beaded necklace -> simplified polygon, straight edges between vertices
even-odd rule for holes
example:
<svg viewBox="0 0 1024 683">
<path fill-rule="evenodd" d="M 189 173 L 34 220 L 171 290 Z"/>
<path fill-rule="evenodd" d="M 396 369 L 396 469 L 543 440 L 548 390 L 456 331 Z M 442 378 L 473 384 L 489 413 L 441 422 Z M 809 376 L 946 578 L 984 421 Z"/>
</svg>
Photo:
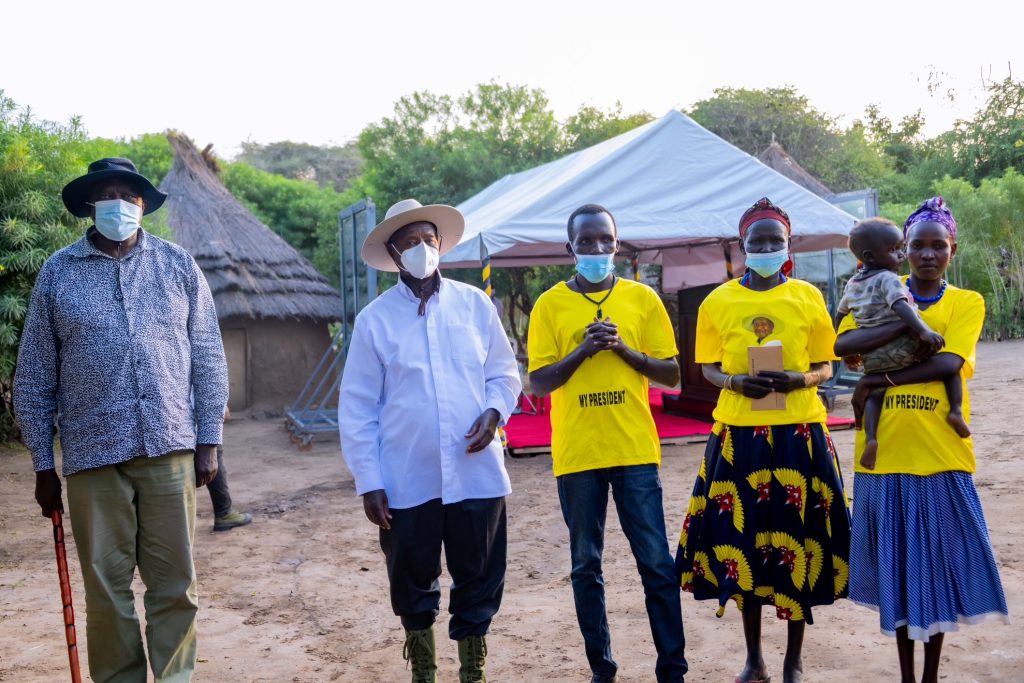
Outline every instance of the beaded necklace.
<svg viewBox="0 0 1024 683">
<path fill-rule="evenodd" d="M 906 285 L 908 291 L 909 291 L 915 302 L 920 303 L 934 303 L 940 300 L 943 296 L 947 288 L 947 281 L 942 278 L 940 290 L 937 295 L 930 297 L 920 297 L 914 293 L 910 286 L 910 279 L 908 278 Z"/>
</svg>

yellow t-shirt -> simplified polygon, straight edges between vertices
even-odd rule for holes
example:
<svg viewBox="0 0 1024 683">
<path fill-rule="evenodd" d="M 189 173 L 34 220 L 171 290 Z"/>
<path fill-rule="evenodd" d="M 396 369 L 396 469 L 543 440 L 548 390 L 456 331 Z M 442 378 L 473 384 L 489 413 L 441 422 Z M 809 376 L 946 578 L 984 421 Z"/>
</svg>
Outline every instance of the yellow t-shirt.
<svg viewBox="0 0 1024 683">
<path fill-rule="evenodd" d="M 864 431 L 857 431 L 855 445 L 855 471 L 878 474 L 903 473 L 923 476 L 946 471 L 975 472 L 976 466 L 972 438 L 961 439 L 944 419 L 950 410 L 944 383 L 937 381 L 887 388 L 877 432 L 879 446 L 875 470 L 866 470 L 858 464 L 864 443 Z M 985 317 L 985 299 L 978 293 L 948 285 L 942 299 L 920 312 L 924 322 L 946 339 L 942 352 L 954 353 L 965 360 L 959 375 L 963 384 L 963 416 L 970 422 L 970 401 L 966 381 L 973 376 L 976 362 L 976 344 L 980 337 Z M 840 321 L 839 334 L 858 327 L 851 314 Z"/>
<path fill-rule="evenodd" d="M 583 362 L 566 383 L 551 394 L 552 457 L 554 476 L 608 467 L 660 463 L 660 443 L 649 405 L 647 378 L 632 368 L 612 351 L 602 351 Z M 528 337 L 529 371 L 533 372 L 563 359 L 582 343 L 586 326 L 595 320 L 597 306 L 561 281 L 538 298 L 531 314 Z M 617 325 L 619 335 L 626 345 L 657 359 L 671 358 L 678 354 L 673 329 L 663 303 L 650 287 L 634 281 L 619 279 L 602 307 L 603 315 Z M 587 295 L 599 301 L 607 292 Z"/>
<path fill-rule="evenodd" d="M 807 372 L 813 363 L 834 360 L 835 333 L 822 295 L 818 289 L 807 282 L 792 278 L 768 291 L 755 291 L 741 285 L 739 280 L 730 280 L 712 291 L 699 307 L 695 346 L 695 362 L 703 364 L 720 363 L 727 374 L 745 374 L 749 372 L 748 347 L 778 340 L 783 346 L 783 367 L 788 371 Z M 751 400 L 737 391 L 722 390 L 713 414 L 716 421 L 735 426 L 760 426 L 825 422 L 826 411 L 814 387 L 791 391 L 786 398 L 786 410 L 751 410 Z"/>
</svg>

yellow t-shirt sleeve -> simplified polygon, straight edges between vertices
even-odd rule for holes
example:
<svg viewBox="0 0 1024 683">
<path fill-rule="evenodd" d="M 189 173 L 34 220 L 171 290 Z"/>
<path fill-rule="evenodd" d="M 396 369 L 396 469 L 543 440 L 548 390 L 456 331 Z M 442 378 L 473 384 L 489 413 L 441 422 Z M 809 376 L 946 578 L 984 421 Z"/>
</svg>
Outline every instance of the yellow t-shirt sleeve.
<svg viewBox="0 0 1024 683">
<path fill-rule="evenodd" d="M 973 376 L 976 362 L 976 346 L 981 334 L 985 317 L 985 301 L 979 293 L 968 290 L 959 290 L 956 304 L 944 334 L 945 345 L 942 351 L 954 354 L 964 359 L 963 376 L 968 379 Z"/>
<path fill-rule="evenodd" d="M 530 316 L 528 334 L 528 372 L 532 372 L 561 360 L 553 329 L 549 322 L 546 305 L 542 296 L 537 302 Z"/>
<path fill-rule="evenodd" d="M 713 303 L 707 299 L 699 306 L 696 328 L 694 354 L 696 363 L 703 364 L 721 363 L 724 357 L 724 348 L 722 335 L 715 322 L 715 316 Z"/>
<path fill-rule="evenodd" d="M 808 356 L 810 364 L 836 360 L 834 350 L 836 334 L 821 292 L 816 288 L 812 287 L 809 297 L 808 315 L 810 319 L 810 326 L 808 340 Z"/>
<path fill-rule="evenodd" d="M 654 290 L 648 290 L 648 311 L 646 323 L 644 327 L 644 342 L 642 351 L 652 358 L 665 359 L 674 357 L 679 353 L 675 338 L 675 333 L 665 306 Z"/>
</svg>

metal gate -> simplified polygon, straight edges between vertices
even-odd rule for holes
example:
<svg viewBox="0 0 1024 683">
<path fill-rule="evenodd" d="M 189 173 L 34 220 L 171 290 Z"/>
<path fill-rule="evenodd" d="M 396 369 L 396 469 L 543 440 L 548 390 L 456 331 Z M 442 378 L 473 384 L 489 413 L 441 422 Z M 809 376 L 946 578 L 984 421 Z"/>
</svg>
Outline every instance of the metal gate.
<svg viewBox="0 0 1024 683">
<path fill-rule="evenodd" d="M 367 198 L 341 211 L 339 215 L 340 289 L 342 304 L 342 320 L 329 348 L 321 359 L 296 400 L 286 414 L 285 426 L 292 440 L 302 450 L 310 450 L 314 434 L 338 432 L 337 400 L 344 362 L 356 314 L 377 295 L 377 272 L 363 263 L 360 257 L 361 246 L 367 234 L 376 224 L 376 209 L 371 199 Z"/>
</svg>

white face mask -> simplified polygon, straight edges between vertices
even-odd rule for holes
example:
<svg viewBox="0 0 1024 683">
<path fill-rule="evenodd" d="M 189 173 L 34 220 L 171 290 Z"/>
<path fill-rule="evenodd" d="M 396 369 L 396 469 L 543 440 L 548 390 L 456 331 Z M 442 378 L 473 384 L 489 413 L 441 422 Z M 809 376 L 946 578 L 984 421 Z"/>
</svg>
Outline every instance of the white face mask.
<svg viewBox="0 0 1024 683">
<path fill-rule="evenodd" d="M 439 249 L 422 242 L 400 253 L 400 258 L 403 269 L 416 279 L 425 279 L 433 275 L 439 264 Z"/>
<path fill-rule="evenodd" d="M 115 242 L 122 242 L 129 238 L 139 229 L 142 212 L 142 208 L 135 204 L 119 199 L 103 200 L 95 202 L 95 225 L 98 231 L 105 237 Z"/>
</svg>

